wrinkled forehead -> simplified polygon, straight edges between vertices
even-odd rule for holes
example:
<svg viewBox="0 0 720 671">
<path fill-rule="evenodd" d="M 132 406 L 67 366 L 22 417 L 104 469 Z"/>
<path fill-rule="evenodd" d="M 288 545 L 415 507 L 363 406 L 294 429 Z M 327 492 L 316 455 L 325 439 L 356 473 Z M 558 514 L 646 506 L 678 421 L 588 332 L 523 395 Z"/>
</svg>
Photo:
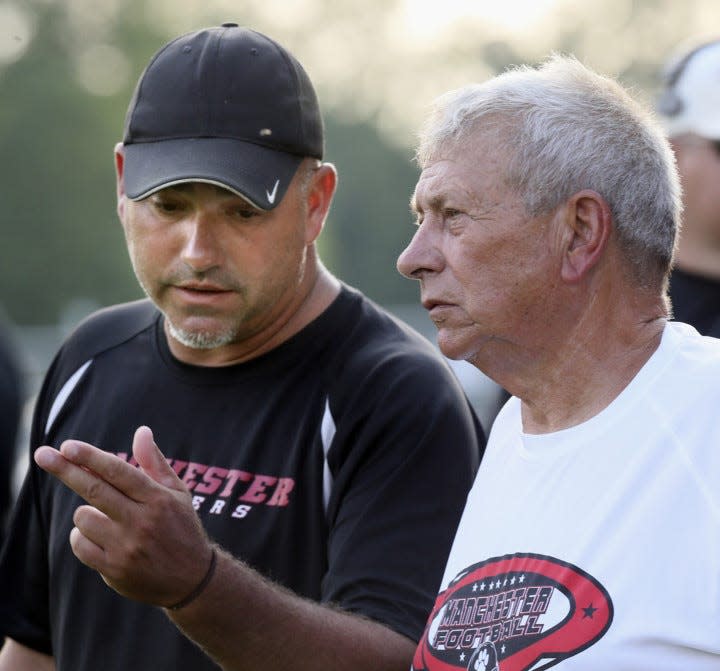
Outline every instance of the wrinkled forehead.
<svg viewBox="0 0 720 671">
<path fill-rule="evenodd" d="M 495 191 L 504 184 L 507 171 L 507 157 L 499 145 L 493 142 L 492 138 L 475 138 L 471 142 L 461 143 L 454 147 L 446 147 L 442 154 L 436 154 L 426 162 L 419 177 L 410 202 L 412 211 L 437 210 L 454 203 L 480 200 L 483 195 Z"/>
<path fill-rule="evenodd" d="M 463 190 L 464 175 L 466 171 L 464 165 L 456 160 L 448 158 L 444 158 L 428 163 L 419 176 L 410 201 L 410 207 L 414 212 L 441 208 L 452 192 L 456 190 Z"/>
</svg>

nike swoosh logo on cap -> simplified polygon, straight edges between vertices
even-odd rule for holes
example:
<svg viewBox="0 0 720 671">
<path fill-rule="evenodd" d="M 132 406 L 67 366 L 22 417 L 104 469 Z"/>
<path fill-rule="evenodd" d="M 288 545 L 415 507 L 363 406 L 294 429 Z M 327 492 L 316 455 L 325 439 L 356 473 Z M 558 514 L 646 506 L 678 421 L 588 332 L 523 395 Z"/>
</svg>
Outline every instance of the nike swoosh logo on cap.
<svg viewBox="0 0 720 671">
<path fill-rule="evenodd" d="M 268 191 L 266 188 L 266 194 L 268 201 L 270 204 L 274 204 L 279 184 L 279 180 L 276 180 L 276 181 L 272 190 L 273 191 Z"/>
</svg>

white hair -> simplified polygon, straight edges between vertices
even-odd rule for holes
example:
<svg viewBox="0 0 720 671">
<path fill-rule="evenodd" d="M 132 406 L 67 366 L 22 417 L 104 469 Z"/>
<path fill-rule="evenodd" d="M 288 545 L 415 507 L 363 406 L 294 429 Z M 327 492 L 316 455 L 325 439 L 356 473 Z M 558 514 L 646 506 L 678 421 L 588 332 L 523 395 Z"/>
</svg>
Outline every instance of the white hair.
<svg viewBox="0 0 720 671">
<path fill-rule="evenodd" d="M 673 153 L 662 129 L 650 110 L 636 101 L 616 82 L 590 70 L 573 57 L 555 54 L 537 68 L 518 66 L 482 84 L 470 85 L 448 93 L 438 99 L 420 136 L 416 158 L 421 168 L 475 132 L 492 132 L 510 157 L 505 180 L 522 198 L 529 215 L 534 216 L 552 211 L 575 193 L 584 189 L 594 190 L 606 200 L 612 213 L 618 244 L 624 251 L 634 275 L 643 285 L 654 285 L 658 278 L 665 283 L 673 257 L 681 212 L 681 190 Z"/>
</svg>

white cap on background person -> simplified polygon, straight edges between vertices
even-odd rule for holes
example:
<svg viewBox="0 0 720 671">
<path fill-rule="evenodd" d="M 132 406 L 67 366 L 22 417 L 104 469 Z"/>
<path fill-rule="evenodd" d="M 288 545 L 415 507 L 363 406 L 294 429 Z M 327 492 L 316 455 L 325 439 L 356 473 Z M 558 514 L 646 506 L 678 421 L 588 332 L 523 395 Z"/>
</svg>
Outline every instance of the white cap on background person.
<svg viewBox="0 0 720 671">
<path fill-rule="evenodd" d="M 720 139 L 720 39 L 701 43 L 689 49 L 684 50 L 670 59 L 663 73 L 663 89 L 658 98 L 656 107 L 662 121 L 670 137 L 690 133 L 714 140 Z"/>
</svg>

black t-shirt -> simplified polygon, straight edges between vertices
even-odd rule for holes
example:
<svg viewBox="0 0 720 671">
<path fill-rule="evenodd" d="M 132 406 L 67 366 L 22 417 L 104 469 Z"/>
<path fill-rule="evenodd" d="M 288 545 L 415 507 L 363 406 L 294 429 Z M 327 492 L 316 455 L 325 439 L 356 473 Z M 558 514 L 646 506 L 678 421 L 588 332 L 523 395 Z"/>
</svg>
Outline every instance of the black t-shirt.
<svg viewBox="0 0 720 671">
<path fill-rule="evenodd" d="M 18 352 L 10 338 L 9 331 L 4 323 L 0 321 L 0 545 L 3 539 L 5 522 L 12 497 L 12 477 L 18 431 L 20 424 L 23 396 L 23 387 L 20 370 L 20 362 Z"/>
<path fill-rule="evenodd" d="M 201 522 L 218 543 L 272 579 L 311 599 L 333 603 L 374 619 L 417 641 L 424 626 L 485 439 L 457 381 L 431 345 L 347 286 L 330 307 L 300 333 L 272 351 L 244 364 L 218 368 L 187 366 L 172 357 L 163 334 L 161 317 L 147 300 L 109 309 L 87 320 L 62 348 L 49 371 L 37 407 L 31 445 L 58 445 L 68 437 L 84 440 L 127 458 L 136 426 L 150 425 L 161 449 L 191 490 Z M 23 644 L 54 655 L 58 671 L 209 670 L 217 667 L 175 629 L 160 609 L 126 600 L 109 589 L 98 575 L 75 559 L 68 542 L 74 509 L 82 502 L 75 494 L 31 464 L 0 564 L 0 631 Z"/>
<path fill-rule="evenodd" d="M 673 308 L 673 315 L 675 320 L 692 325 L 702 334 L 720 337 L 720 280 L 718 280 L 687 272 L 675 267 L 670 278 L 670 296 Z"/>
</svg>

